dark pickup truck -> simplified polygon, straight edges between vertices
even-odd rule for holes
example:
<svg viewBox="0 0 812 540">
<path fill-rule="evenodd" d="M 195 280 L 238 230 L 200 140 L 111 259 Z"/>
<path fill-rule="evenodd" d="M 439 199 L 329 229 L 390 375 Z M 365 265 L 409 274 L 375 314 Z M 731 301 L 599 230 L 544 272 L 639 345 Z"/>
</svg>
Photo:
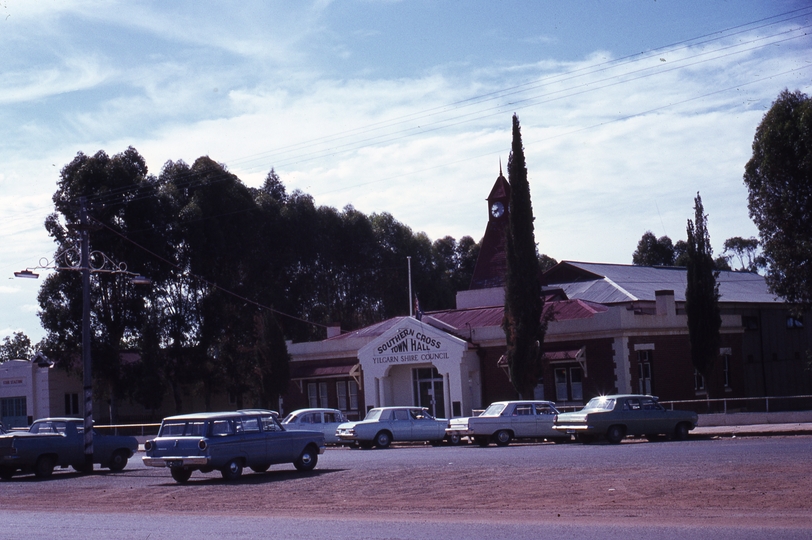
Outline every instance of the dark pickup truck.
<svg viewBox="0 0 812 540">
<path fill-rule="evenodd" d="M 27 432 L 12 431 L 0 436 L 0 478 L 6 480 L 17 474 L 34 473 L 38 478 L 50 477 L 56 465 L 64 468 L 71 466 L 77 470 L 84 470 L 85 466 L 83 418 L 45 418 L 34 421 Z M 93 445 L 93 462 L 114 471 L 118 471 L 124 469 L 129 459 L 138 449 L 137 439 L 129 436 L 102 435 L 94 430 Z"/>
</svg>

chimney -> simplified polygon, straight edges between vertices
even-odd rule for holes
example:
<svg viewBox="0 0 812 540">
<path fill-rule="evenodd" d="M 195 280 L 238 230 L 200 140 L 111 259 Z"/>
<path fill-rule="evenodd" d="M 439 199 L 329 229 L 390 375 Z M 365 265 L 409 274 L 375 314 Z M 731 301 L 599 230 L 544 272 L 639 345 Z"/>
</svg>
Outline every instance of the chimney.
<svg viewBox="0 0 812 540">
<path fill-rule="evenodd" d="M 340 323 L 330 323 L 327 327 L 327 339 L 339 336 L 341 333 L 341 327 Z"/>
<path fill-rule="evenodd" d="M 656 303 L 656 316 L 662 316 L 675 315 L 676 313 L 674 294 L 674 290 L 659 290 L 655 291 Z"/>
</svg>

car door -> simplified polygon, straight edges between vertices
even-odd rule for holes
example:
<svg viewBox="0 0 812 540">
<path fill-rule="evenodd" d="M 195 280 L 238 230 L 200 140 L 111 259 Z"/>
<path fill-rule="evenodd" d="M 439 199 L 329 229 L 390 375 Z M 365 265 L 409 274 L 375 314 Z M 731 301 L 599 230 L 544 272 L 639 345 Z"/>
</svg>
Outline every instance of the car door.
<svg viewBox="0 0 812 540">
<path fill-rule="evenodd" d="M 394 441 L 395 440 L 408 441 L 415 440 L 412 433 L 413 421 L 413 417 L 408 409 L 395 409 L 391 411 L 392 413 L 390 425 Z"/>
<path fill-rule="evenodd" d="M 672 433 L 675 427 L 675 423 L 670 419 L 666 410 L 654 399 L 650 397 L 642 397 L 641 402 L 644 417 L 641 428 L 643 434 L 668 434 Z"/>
<path fill-rule="evenodd" d="M 623 403 L 620 415 L 622 422 L 625 426 L 627 435 L 636 435 L 643 434 L 643 430 L 645 425 L 644 421 L 645 417 L 640 398 L 632 397 L 634 398 L 626 398 Z"/>
<path fill-rule="evenodd" d="M 209 445 L 209 450 L 214 467 L 222 467 L 230 460 L 236 457 L 246 457 L 241 447 L 242 437 L 236 433 L 235 418 L 216 418 L 211 421 L 211 442 Z"/>
<path fill-rule="evenodd" d="M 235 426 L 236 436 L 239 442 L 237 443 L 246 460 L 247 466 L 266 464 L 267 442 L 261 431 L 259 418 L 255 416 L 249 417 L 235 418 Z"/>
<path fill-rule="evenodd" d="M 339 441 L 335 435 L 338 425 L 346 421 L 341 412 L 337 411 L 325 411 L 323 414 L 323 432 L 325 436 L 325 442 L 334 443 Z"/>
<path fill-rule="evenodd" d="M 290 462 L 297 457 L 301 450 L 298 446 L 299 438 L 294 436 L 295 432 L 286 432 L 273 415 L 261 416 L 262 434 L 265 440 L 266 450 L 266 463 L 274 464 Z"/>
<path fill-rule="evenodd" d="M 445 435 L 445 427 L 442 428 L 442 436 L 439 422 L 424 410 L 416 409 L 411 409 L 410 413 L 412 417 L 412 440 L 421 440 L 421 441 L 442 439 Z"/>
<path fill-rule="evenodd" d="M 561 433 L 552 428 L 555 417 L 556 411 L 550 404 L 542 403 L 535 404 L 536 420 L 536 431 L 535 436 L 540 437 L 560 437 Z"/>
<path fill-rule="evenodd" d="M 534 408 L 532 403 L 518 403 L 513 406 L 512 413 L 509 409 L 506 413 L 510 414 L 510 424 L 516 438 L 527 437 L 534 437 L 537 430 L 536 424 L 537 420 Z"/>
</svg>

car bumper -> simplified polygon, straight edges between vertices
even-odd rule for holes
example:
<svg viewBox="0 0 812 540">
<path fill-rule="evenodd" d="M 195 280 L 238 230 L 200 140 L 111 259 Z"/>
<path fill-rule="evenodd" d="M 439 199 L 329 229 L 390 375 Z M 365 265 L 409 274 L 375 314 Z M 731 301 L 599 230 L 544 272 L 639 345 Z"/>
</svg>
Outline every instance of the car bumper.
<svg viewBox="0 0 812 540">
<path fill-rule="evenodd" d="M 200 466 L 208 465 L 210 458 L 203 456 L 194 456 L 196 457 L 186 456 L 156 457 L 145 456 L 142 458 L 144 465 L 154 467 L 168 467 L 172 468 L 177 467 Z"/>
<path fill-rule="evenodd" d="M 594 427 L 589 425 L 581 424 L 576 424 L 572 425 L 557 425 L 553 426 L 554 430 L 569 434 L 583 433 L 587 432 L 594 431 Z"/>
<path fill-rule="evenodd" d="M 461 437 L 472 436 L 476 435 L 475 431 L 470 429 L 454 428 L 446 428 L 445 432 L 447 436 L 457 435 Z"/>
</svg>

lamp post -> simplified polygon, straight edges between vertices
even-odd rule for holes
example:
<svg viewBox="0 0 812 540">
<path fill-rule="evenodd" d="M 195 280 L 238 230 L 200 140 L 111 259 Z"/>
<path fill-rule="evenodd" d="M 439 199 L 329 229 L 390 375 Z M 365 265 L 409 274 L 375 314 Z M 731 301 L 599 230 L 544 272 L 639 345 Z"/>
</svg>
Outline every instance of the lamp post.
<svg viewBox="0 0 812 540">
<path fill-rule="evenodd" d="M 129 275 L 131 283 L 138 285 L 144 285 L 152 283 L 149 279 L 128 271 L 125 263 L 116 264 L 106 255 L 100 252 L 94 252 L 90 250 L 88 217 L 85 197 L 80 197 L 80 245 L 78 250 L 79 258 L 78 267 L 75 263 L 76 247 L 68 248 L 56 254 L 53 261 L 41 260 L 39 266 L 13 273 L 15 277 L 36 279 L 40 276 L 33 272 L 34 269 L 46 269 L 80 271 L 82 275 L 82 352 L 84 408 L 84 441 L 85 471 L 93 471 L 93 407 L 92 368 L 90 326 L 90 273 L 109 273 Z"/>
</svg>

